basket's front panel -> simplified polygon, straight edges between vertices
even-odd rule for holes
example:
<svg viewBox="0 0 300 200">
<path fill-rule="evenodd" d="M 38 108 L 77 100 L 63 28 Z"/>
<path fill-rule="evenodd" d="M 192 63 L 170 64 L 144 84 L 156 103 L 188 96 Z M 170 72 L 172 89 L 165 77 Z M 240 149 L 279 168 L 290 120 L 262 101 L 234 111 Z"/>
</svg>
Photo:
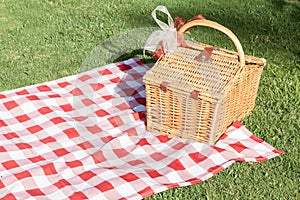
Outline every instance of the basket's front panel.
<svg viewBox="0 0 300 200">
<path fill-rule="evenodd" d="M 163 107 L 159 105 L 159 102 L 161 102 L 160 98 L 159 89 L 156 85 L 148 84 L 145 85 L 146 89 L 146 97 L 147 97 L 146 101 L 147 115 L 147 126 L 148 130 L 157 132 L 160 128 L 160 121 L 161 121 L 159 113 L 162 111 Z"/>
<path fill-rule="evenodd" d="M 180 132 L 182 121 L 182 109 L 181 111 L 182 104 L 182 100 L 173 95 L 173 92 L 169 90 L 166 92 L 162 91 L 159 86 L 154 84 L 146 84 L 146 92 L 147 100 L 146 104 L 147 110 L 147 126 L 148 130 L 162 133 L 167 134 L 172 136 L 176 136 Z"/>
<path fill-rule="evenodd" d="M 224 92 L 219 100 L 213 103 L 213 108 L 215 109 L 211 111 L 212 113 L 211 132 L 208 144 L 215 144 L 215 143 L 222 135 L 226 131 L 228 127 L 226 116 L 226 97 Z"/>
<path fill-rule="evenodd" d="M 146 85 L 147 105 L 147 126 L 148 130 L 168 135 L 172 137 L 177 137 L 187 139 L 192 139 L 200 142 L 204 142 L 208 143 L 210 139 L 210 132 L 213 112 L 214 110 L 213 105 L 216 104 L 206 99 L 194 99 L 187 95 L 183 93 L 179 93 L 175 91 L 167 90 L 166 92 L 162 90 L 157 85 L 147 84 Z"/>
<path fill-rule="evenodd" d="M 182 105 L 182 119 L 181 128 L 180 132 L 179 137 L 187 139 L 193 139 L 199 141 L 199 139 L 203 139 L 201 138 L 197 138 L 196 136 L 198 129 L 198 122 L 203 119 L 203 116 L 199 117 L 199 115 L 201 108 L 199 108 L 198 100 L 192 98 L 187 95 L 180 95 L 182 100 L 183 100 Z M 175 94 L 176 97 L 179 94 Z"/>
<path fill-rule="evenodd" d="M 183 111 L 183 107 L 182 103 L 183 101 L 182 96 L 176 95 L 174 95 L 173 91 L 168 90 L 165 92 L 161 90 L 160 92 L 161 94 L 162 104 L 164 104 L 165 108 L 164 113 L 160 113 L 168 117 L 165 120 L 163 116 L 161 116 L 161 123 L 160 121 L 161 127 L 160 132 L 164 134 L 166 134 L 173 137 L 175 136 L 180 137 L 180 135 L 182 127 L 183 119 L 182 115 Z"/>
<path fill-rule="evenodd" d="M 197 114 L 195 118 L 195 121 L 197 121 L 197 130 L 194 135 L 193 138 L 195 140 L 201 142 L 209 143 L 210 136 L 212 132 L 211 131 L 211 123 L 213 119 L 213 114 L 214 106 L 212 101 L 208 99 L 203 99 L 199 98 L 197 104 L 198 102 L 197 110 Z"/>
</svg>

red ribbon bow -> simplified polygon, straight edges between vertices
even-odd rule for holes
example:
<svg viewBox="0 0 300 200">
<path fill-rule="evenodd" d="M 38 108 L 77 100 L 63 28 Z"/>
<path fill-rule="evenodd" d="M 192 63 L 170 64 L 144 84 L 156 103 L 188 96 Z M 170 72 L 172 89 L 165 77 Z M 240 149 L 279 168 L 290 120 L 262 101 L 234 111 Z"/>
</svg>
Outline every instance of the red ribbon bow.
<svg viewBox="0 0 300 200">
<path fill-rule="evenodd" d="M 199 14 L 195 16 L 187 21 L 186 21 L 183 19 L 177 16 L 176 18 L 175 16 L 174 29 L 175 27 L 178 32 L 180 28 L 187 23 L 195 20 L 202 20 L 206 18 L 203 15 Z M 186 30 L 187 32 L 190 28 Z"/>
</svg>

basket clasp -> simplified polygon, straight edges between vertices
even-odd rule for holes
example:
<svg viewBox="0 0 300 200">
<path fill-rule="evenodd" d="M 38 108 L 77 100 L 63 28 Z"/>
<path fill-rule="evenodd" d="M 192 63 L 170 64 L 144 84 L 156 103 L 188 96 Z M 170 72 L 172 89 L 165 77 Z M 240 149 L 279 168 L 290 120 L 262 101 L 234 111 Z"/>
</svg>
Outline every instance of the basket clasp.
<svg viewBox="0 0 300 200">
<path fill-rule="evenodd" d="M 195 60 L 199 61 L 200 62 L 213 62 L 213 58 L 212 60 L 211 55 L 213 51 L 213 50 L 217 50 L 219 48 L 215 47 L 205 47 L 203 51 L 197 56 L 196 55 Z"/>
</svg>

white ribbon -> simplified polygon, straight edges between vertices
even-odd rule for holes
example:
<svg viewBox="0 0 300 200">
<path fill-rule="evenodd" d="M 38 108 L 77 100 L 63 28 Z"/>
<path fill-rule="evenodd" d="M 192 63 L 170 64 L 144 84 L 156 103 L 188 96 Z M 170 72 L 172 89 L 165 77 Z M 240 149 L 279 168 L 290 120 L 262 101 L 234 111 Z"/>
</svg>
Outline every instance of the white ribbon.
<svg viewBox="0 0 300 200">
<path fill-rule="evenodd" d="M 153 32 L 147 40 L 145 45 L 144 46 L 144 51 L 147 50 L 154 52 L 158 47 L 159 44 L 162 40 L 163 48 L 165 53 L 177 51 L 177 32 L 175 27 L 174 29 L 174 23 L 173 19 L 165 6 L 158 5 L 154 10 L 153 10 L 151 15 L 162 30 L 158 30 Z M 156 11 L 160 11 L 167 15 L 168 17 L 168 24 L 165 23 L 158 19 L 157 19 L 156 15 Z"/>
</svg>

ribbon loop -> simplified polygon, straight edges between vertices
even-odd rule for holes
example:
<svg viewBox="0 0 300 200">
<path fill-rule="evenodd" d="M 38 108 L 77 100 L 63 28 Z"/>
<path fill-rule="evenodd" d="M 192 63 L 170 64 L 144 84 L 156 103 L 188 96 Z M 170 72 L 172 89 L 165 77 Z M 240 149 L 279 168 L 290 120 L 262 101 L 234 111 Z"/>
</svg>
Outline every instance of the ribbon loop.
<svg viewBox="0 0 300 200">
<path fill-rule="evenodd" d="M 170 14 L 167 8 L 164 6 L 158 5 L 160 6 L 158 6 L 153 10 L 151 14 L 154 19 L 156 22 L 161 28 L 161 29 L 165 31 L 174 29 L 174 23 L 173 19 Z M 157 20 L 156 12 L 159 11 L 160 11 L 168 16 L 168 24 L 165 23 L 158 19 Z"/>
<path fill-rule="evenodd" d="M 148 39 L 144 47 L 144 50 L 148 50 L 153 52 L 156 51 L 159 45 L 164 47 L 163 48 L 165 53 L 172 52 L 176 51 L 178 46 L 177 45 L 177 31 L 175 27 L 174 29 L 174 21 L 166 7 L 164 6 L 159 5 L 153 10 L 151 15 L 162 30 L 158 30 L 153 32 Z M 165 23 L 158 19 L 157 18 L 156 14 L 157 10 L 162 12 L 168 16 L 168 24 Z"/>
</svg>

